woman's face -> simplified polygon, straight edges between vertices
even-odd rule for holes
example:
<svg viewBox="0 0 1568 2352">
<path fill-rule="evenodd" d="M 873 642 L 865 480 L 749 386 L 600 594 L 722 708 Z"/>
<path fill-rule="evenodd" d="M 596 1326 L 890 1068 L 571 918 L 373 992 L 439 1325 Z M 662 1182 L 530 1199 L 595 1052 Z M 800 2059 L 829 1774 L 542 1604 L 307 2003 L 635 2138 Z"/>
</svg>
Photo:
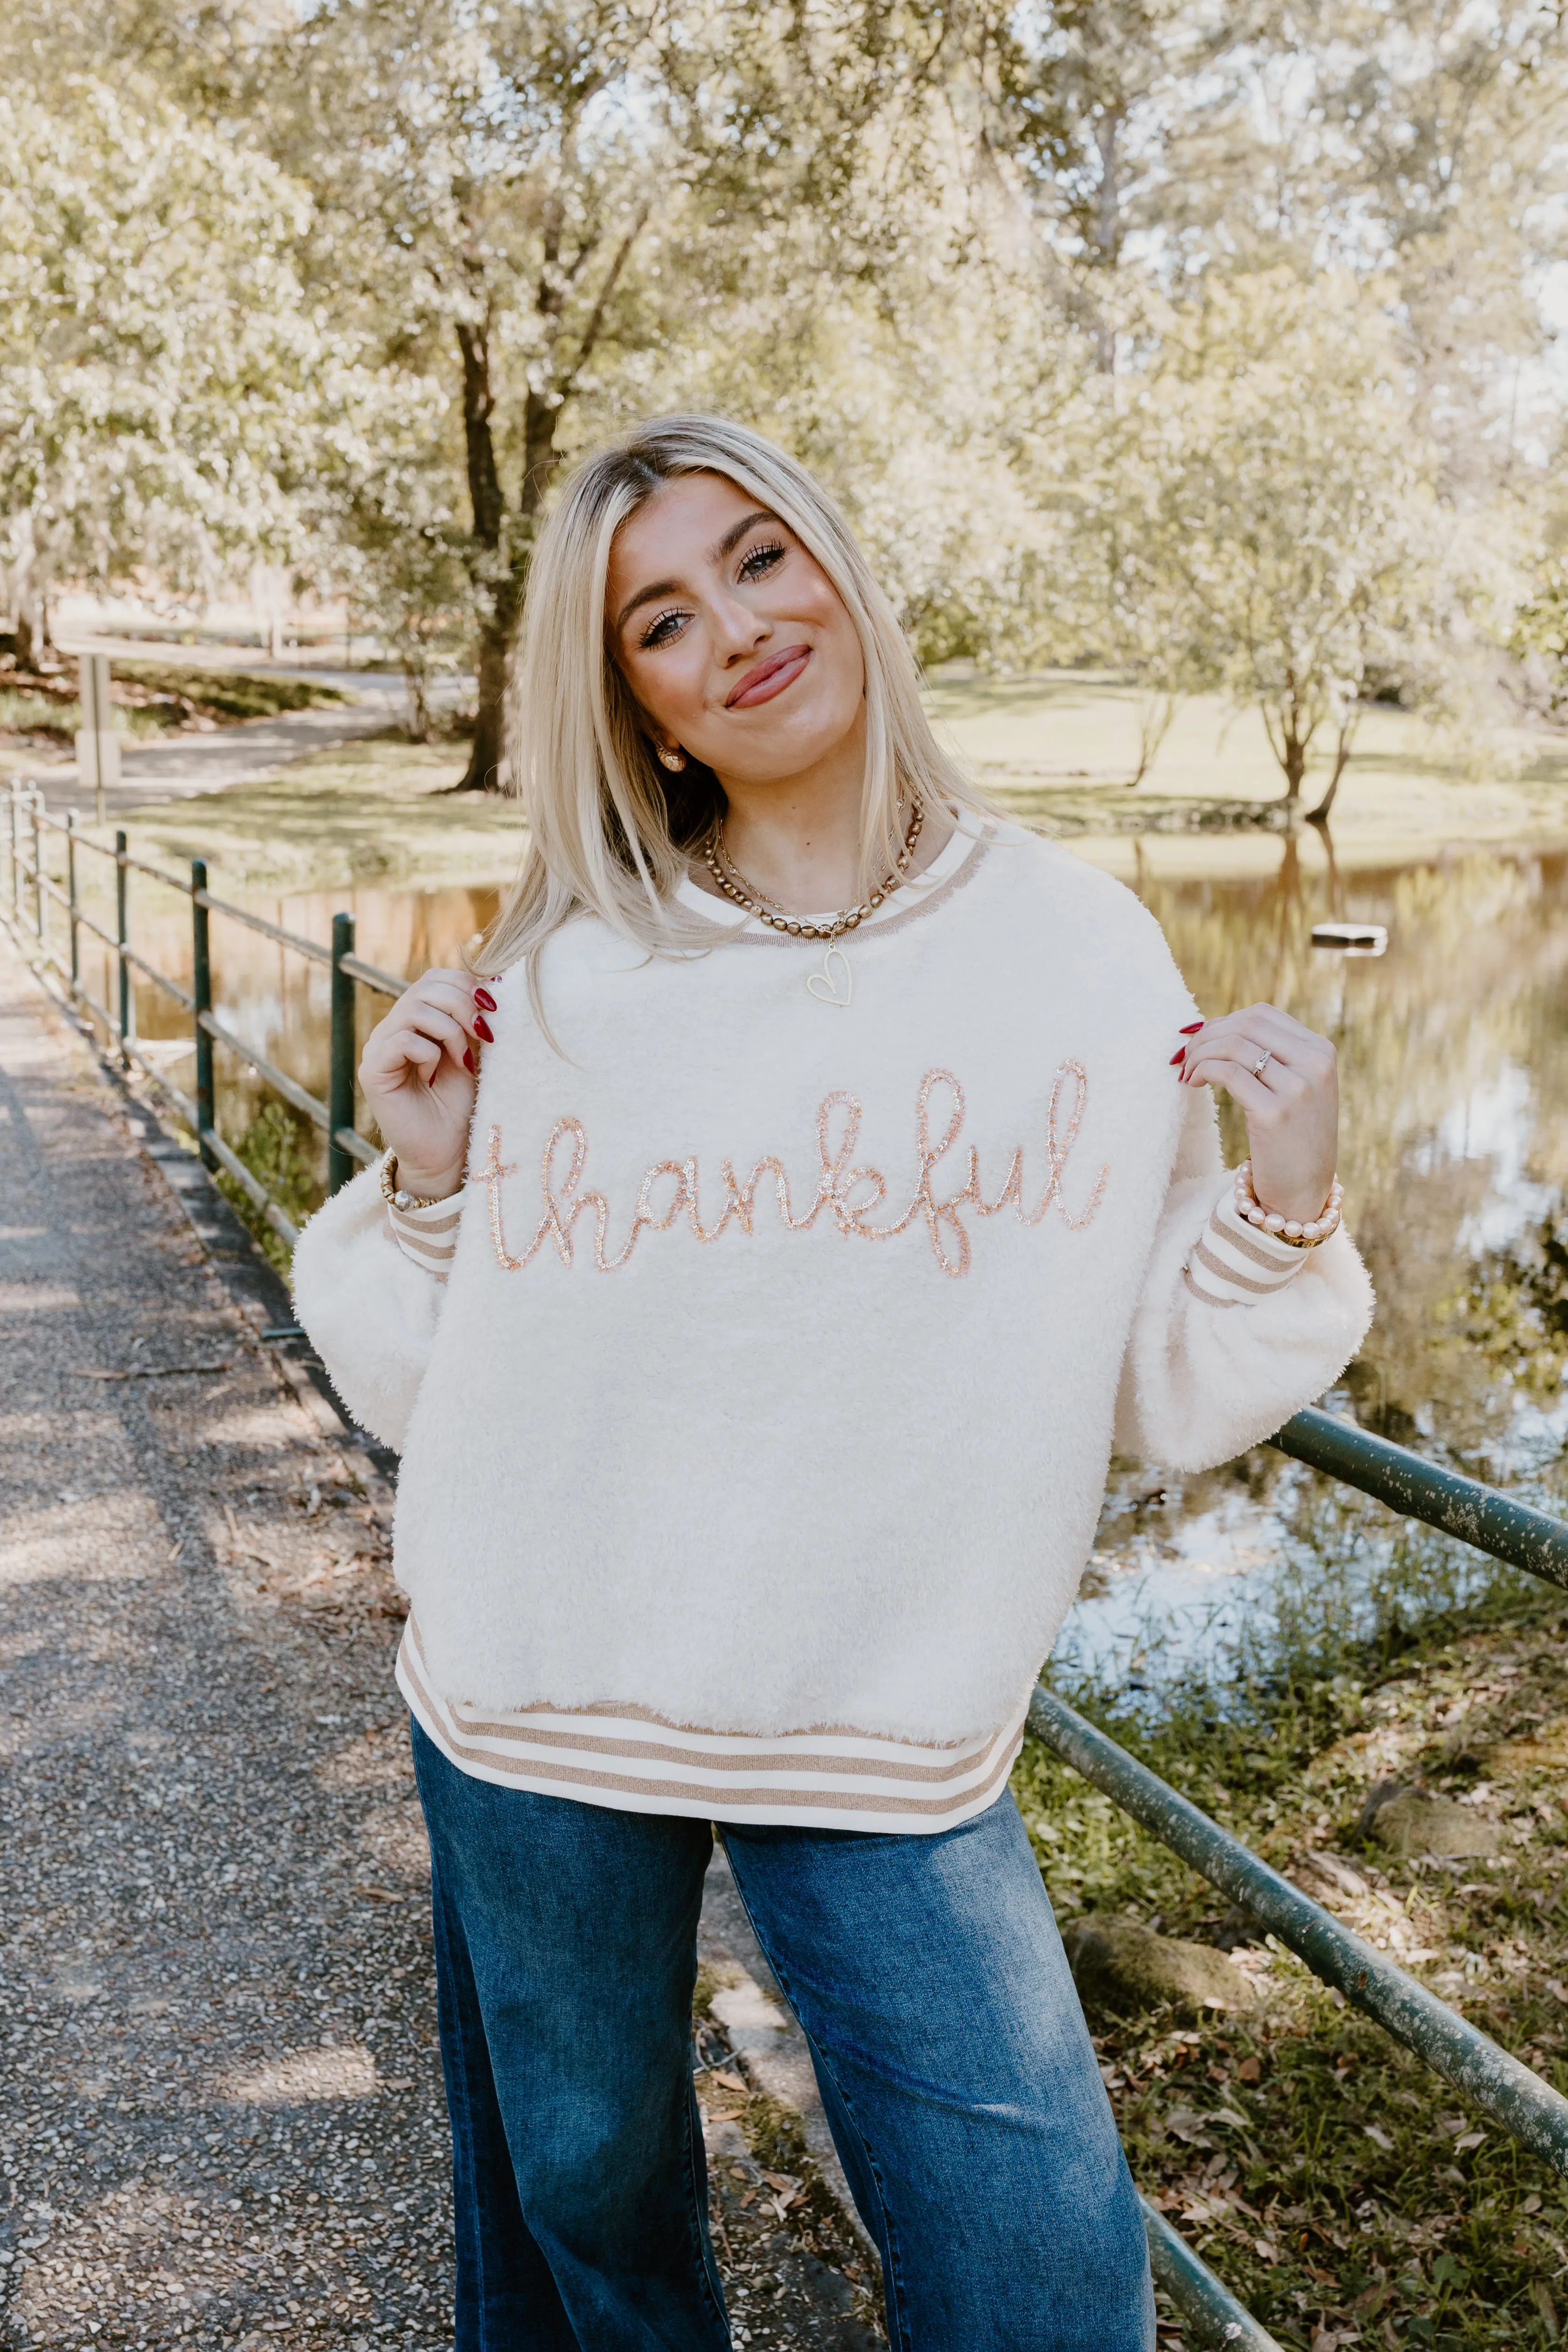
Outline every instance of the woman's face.
<svg viewBox="0 0 1568 2352">
<path fill-rule="evenodd" d="M 606 585 L 606 615 L 610 646 L 659 749 L 681 748 L 724 780 L 762 785 L 801 774 L 858 735 L 863 723 L 864 664 L 855 626 L 826 573 L 789 530 L 726 477 L 704 473 L 677 478 L 650 498 L 620 529 L 613 543 Z"/>
</svg>

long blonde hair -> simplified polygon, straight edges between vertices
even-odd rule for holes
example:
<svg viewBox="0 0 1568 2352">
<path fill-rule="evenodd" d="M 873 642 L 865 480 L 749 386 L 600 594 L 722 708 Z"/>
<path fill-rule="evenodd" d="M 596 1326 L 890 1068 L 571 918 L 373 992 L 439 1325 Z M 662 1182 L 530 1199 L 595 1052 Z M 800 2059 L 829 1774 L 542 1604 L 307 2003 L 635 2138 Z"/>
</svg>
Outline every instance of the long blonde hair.
<svg viewBox="0 0 1568 2352">
<path fill-rule="evenodd" d="M 935 741 L 920 698 L 918 667 L 893 614 L 838 509 L 796 462 L 757 434 L 721 417 L 692 414 L 654 418 L 589 457 L 572 474 L 542 531 L 531 564 L 524 629 L 509 693 L 513 789 L 524 803 L 530 838 L 519 877 L 473 959 L 475 968 L 493 974 L 525 958 L 537 1004 L 537 951 L 574 914 L 591 912 L 652 953 L 684 953 L 712 930 L 685 915 L 673 897 L 694 849 L 724 809 L 719 779 L 694 761 L 678 777 L 661 768 L 608 642 L 605 588 L 613 539 L 624 521 L 672 478 L 702 472 L 724 476 L 775 515 L 812 554 L 836 589 L 858 632 L 866 669 L 867 753 L 861 814 L 861 889 L 889 870 L 901 845 L 900 790 L 932 806 L 984 813 L 984 803 Z"/>
</svg>

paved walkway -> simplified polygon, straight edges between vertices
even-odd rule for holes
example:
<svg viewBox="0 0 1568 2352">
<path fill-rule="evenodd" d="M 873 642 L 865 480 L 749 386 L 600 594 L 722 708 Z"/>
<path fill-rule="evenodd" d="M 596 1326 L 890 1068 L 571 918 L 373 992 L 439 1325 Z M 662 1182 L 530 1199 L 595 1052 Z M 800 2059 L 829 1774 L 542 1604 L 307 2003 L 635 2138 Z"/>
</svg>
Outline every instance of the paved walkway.
<svg viewBox="0 0 1568 2352">
<path fill-rule="evenodd" d="M 152 1157 L 153 1125 L 124 1105 L 0 940 L 0 2346 L 437 2350 L 450 2343 L 447 2157 L 426 1904 L 426 1856 L 390 1664 L 401 1620 L 385 1564 L 386 1496 L 363 1461 L 322 1432 L 216 1274 Z M 707 1948 L 735 2022 L 704 2082 L 739 2341 L 849 2352 L 869 2345 L 867 2266 L 806 2155 L 815 2126 L 769 2159 L 757 2121 L 774 2132 L 790 2033 L 747 1976 L 743 1937 L 717 1876 Z"/>
<path fill-rule="evenodd" d="M 382 731 L 404 719 L 405 700 L 401 680 L 354 677 L 352 689 L 365 698 L 353 705 L 330 705 L 244 722 L 207 733 L 175 737 L 163 743 L 121 749 L 121 782 L 107 793 L 108 814 L 153 803 L 174 801 L 264 781 L 306 756 Z M 89 815 L 96 806 L 96 793 L 81 785 L 74 761 L 28 767 L 24 772 L 43 789 L 47 808 L 58 815 L 71 809 Z"/>
</svg>

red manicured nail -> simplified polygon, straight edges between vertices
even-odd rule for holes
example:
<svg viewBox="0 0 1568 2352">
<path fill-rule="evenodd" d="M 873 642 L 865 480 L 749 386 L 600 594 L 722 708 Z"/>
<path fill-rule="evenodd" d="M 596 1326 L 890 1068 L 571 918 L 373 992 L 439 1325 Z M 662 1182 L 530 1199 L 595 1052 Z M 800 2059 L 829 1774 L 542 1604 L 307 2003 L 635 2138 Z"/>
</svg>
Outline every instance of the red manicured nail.
<svg viewBox="0 0 1568 2352">
<path fill-rule="evenodd" d="M 1179 1029 L 1178 1034 L 1184 1036 L 1194 1034 L 1205 1025 L 1204 1021 L 1200 1020 L 1184 1025 Z"/>
<path fill-rule="evenodd" d="M 466 1047 L 462 1057 L 464 1066 L 471 1074 L 476 1072 L 477 1066 L 471 1047 Z"/>
<path fill-rule="evenodd" d="M 1184 1061 L 1185 1048 L 1182 1048 L 1170 1057 L 1172 1066 L 1178 1065 Z"/>
<path fill-rule="evenodd" d="M 473 1024 L 473 1033 L 485 1043 L 494 1042 L 493 1034 L 482 1013 L 476 1013 Z"/>
<path fill-rule="evenodd" d="M 497 1001 L 482 987 L 477 987 L 474 992 L 474 1001 L 478 1006 L 486 1012 L 497 1010 Z"/>
</svg>

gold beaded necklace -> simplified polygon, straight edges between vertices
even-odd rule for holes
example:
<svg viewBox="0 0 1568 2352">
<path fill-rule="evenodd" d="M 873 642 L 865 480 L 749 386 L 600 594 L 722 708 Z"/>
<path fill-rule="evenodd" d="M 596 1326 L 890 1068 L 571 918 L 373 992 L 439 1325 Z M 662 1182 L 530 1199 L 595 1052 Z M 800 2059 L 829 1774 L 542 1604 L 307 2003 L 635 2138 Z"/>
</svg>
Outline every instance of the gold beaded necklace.
<svg viewBox="0 0 1568 2352">
<path fill-rule="evenodd" d="M 772 907 L 732 865 L 724 845 L 722 818 L 718 820 L 703 848 L 704 859 L 714 883 L 726 897 L 764 925 L 790 936 L 833 941 L 856 928 L 883 904 L 905 878 L 923 826 L 923 808 L 918 800 L 913 803 L 909 827 L 895 866 L 879 887 L 864 901 L 814 921 L 802 920 Z"/>
</svg>

